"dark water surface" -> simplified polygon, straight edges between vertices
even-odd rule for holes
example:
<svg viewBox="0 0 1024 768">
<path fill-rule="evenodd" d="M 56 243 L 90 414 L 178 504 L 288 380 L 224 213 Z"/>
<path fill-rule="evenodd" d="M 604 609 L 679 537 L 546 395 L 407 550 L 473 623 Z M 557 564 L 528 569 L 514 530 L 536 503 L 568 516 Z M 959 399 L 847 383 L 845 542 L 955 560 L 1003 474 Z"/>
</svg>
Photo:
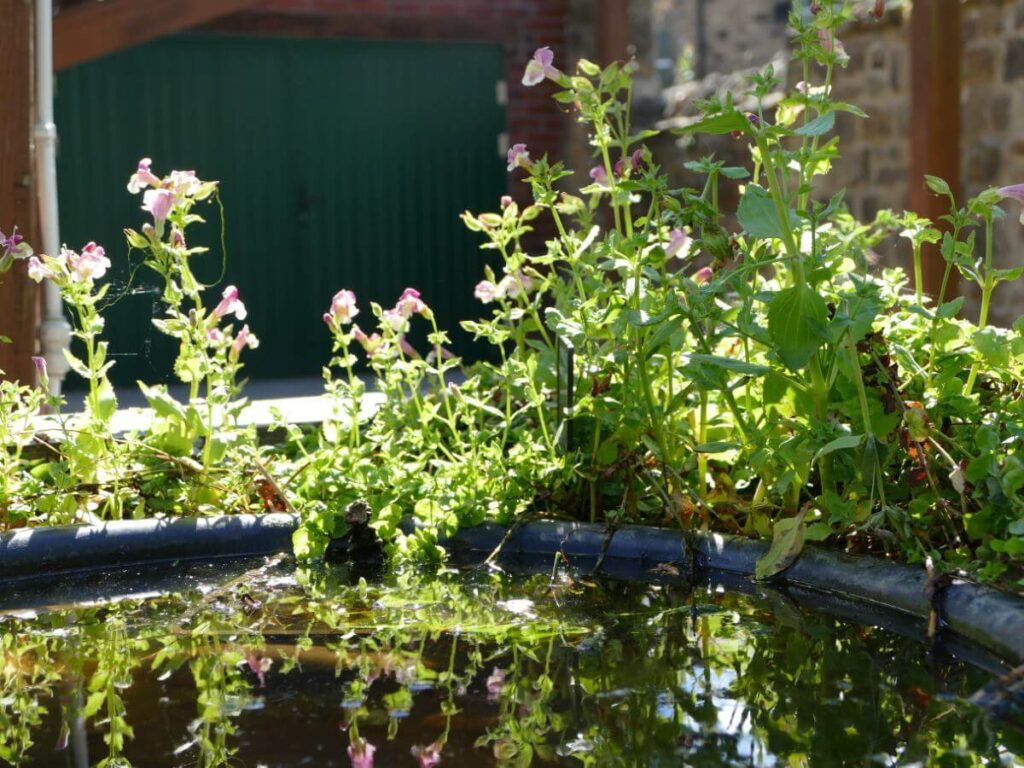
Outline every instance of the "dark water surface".
<svg viewBox="0 0 1024 768">
<path fill-rule="evenodd" d="M 687 585 L 673 573 L 650 574 L 663 583 L 645 584 L 558 573 L 531 576 L 482 571 L 361 575 L 342 567 L 305 570 L 274 562 L 233 577 L 219 572 L 178 580 L 175 594 L 62 608 L 54 594 L 35 599 L 50 606 L 29 611 L 30 597 L 14 598 L 0 624 L 0 763 L 46 766 L 433 766 L 436 755 L 444 766 L 1021 765 L 1024 743 L 1020 733 L 964 701 L 1001 670 L 1000 663 L 956 642 L 926 649 L 913 622 L 864 614 L 860 608 L 830 600 L 823 611 L 807 607 L 808 595 L 776 592 L 744 581 Z"/>
</svg>

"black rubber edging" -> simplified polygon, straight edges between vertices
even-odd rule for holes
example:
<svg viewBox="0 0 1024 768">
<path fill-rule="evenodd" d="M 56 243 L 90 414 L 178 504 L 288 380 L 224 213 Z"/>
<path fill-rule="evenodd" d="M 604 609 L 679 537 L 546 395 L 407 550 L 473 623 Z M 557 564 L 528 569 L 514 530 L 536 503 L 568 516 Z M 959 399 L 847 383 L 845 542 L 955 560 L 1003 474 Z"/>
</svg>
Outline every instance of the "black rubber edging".
<svg viewBox="0 0 1024 768">
<path fill-rule="evenodd" d="M 299 523 L 294 515 L 273 513 L 264 515 L 247 514 L 165 520 L 154 519 L 111 521 L 93 525 L 42 527 L 16 530 L 0 535 L 0 583 L 83 571 L 159 564 L 180 561 L 203 561 L 259 555 L 290 551 L 292 534 Z"/>
<path fill-rule="evenodd" d="M 294 515 L 269 514 L 159 520 L 119 521 L 87 526 L 68 526 L 19 530 L 0 535 L 0 582 L 71 572 L 181 561 L 209 560 L 289 552 L 292 534 L 299 522 Z M 668 565 L 683 573 L 705 570 L 751 576 L 756 562 L 767 550 L 769 544 L 731 536 L 637 526 L 625 526 L 611 533 L 599 524 L 540 521 L 508 527 L 490 523 L 460 531 L 441 543 L 459 560 L 479 559 L 501 547 L 502 558 L 562 556 L 612 570 L 615 563 L 628 562 L 645 570 Z M 924 570 L 874 557 L 859 557 L 808 547 L 791 567 L 770 581 L 774 584 L 791 584 L 892 609 L 927 621 L 933 609 Z M 1024 599 L 982 586 L 956 580 L 939 592 L 934 604 L 945 627 L 1015 664 L 1024 663 Z"/>
</svg>

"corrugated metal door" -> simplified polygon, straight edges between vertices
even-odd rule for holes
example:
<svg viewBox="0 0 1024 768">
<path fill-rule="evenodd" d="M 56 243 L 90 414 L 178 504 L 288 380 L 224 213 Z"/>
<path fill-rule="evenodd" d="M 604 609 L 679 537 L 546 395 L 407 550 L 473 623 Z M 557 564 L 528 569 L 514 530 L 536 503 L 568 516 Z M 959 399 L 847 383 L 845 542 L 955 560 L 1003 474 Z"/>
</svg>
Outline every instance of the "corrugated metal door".
<svg viewBox="0 0 1024 768">
<path fill-rule="evenodd" d="M 247 358 L 251 377 L 317 375 L 330 350 L 320 317 L 336 288 L 351 287 L 365 307 L 371 299 L 388 306 L 406 285 L 417 286 L 436 309 L 441 326 L 452 329 L 460 352 L 471 351 L 457 321 L 480 314 L 471 292 L 483 269 L 477 239 L 465 231 L 457 215 L 465 209 L 493 209 L 506 183 L 496 138 L 504 129 L 504 109 L 496 101 L 496 85 L 502 77 L 502 50 L 496 45 L 303 40 L 193 35 L 165 39 L 69 70 L 59 77 L 57 111 L 61 137 L 59 164 L 62 237 L 72 248 L 95 238 L 115 261 L 116 303 L 108 312 L 108 337 L 118 360 L 114 379 L 119 382 L 169 380 L 174 348 L 148 321 L 160 309 L 153 276 L 133 269 L 121 232 L 124 226 L 139 227 L 145 216 L 124 186 L 139 157 L 152 156 L 157 173 L 184 167 L 221 182 L 226 221 L 227 265 L 223 283 L 237 283 L 250 310 L 249 322 L 264 343 Z M 211 245 L 197 272 L 210 283 L 220 276 L 219 218 L 215 205 L 202 209 L 210 224 L 189 239 Z M 367 306 L 361 319 L 372 325 Z"/>
</svg>

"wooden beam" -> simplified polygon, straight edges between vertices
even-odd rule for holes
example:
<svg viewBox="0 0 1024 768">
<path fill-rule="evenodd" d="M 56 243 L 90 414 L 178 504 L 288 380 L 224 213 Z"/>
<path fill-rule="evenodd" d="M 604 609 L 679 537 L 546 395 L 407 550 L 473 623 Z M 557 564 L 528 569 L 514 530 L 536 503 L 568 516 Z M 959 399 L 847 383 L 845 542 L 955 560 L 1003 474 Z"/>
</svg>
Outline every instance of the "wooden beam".
<svg viewBox="0 0 1024 768">
<path fill-rule="evenodd" d="M 87 0 L 61 11 L 54 19 L 54 69 L 61 70 L 169 34 L 207 23 L 221 17 L 241 11 L 258 4 L 261 0 L 106 0 L 102 2 Z"/>
<path fill-rule="evenodd" d="M 615 61 L 627 61 L 630 56 L 629 47 L 632 41 L 629 11 L 629 0 L 598 0 L 597 43 L 599 61 L 603 66 Z"/>
<path fill-rule="evenodd" d="M 9 235 L 14 227 L 32 244 L 38 242 L 36 223 L 36 203 L 32 181 L 31 128 L 33 119 L 32 4 L 19 0 L 0 0 L 0 28 L 5 39 L 0 48 L 0 102 L 3 106 L 3 126 L 0 130 L 0 231 Z M 15 263 L 14 267 L 0 278 L 0 336 L 8 336 L 13 343 L 0 345 L 0 368 L 9 378 L 28 383 L 35 381 L 31 357 L 35 353 L 40 290 L 28 277 L 23 263 Z"/>
<path fill-rule="evenodd" d="M 920 0 L 914 3 L 909 28 L 911 91 L 909 139 L 910 143 L 910 209 L 938 224 L 938 218 L 948 212 L 948 199 L 933 194 L 926 188 L 923 176 L 927 174 L 943 177 L 960 202 L 960 126 L 961 0 Z M 926 245 L 923 251 L 923 282 L 925 291 L 934 297 L 938 294 L 946 266 L 937 246 Z M 957 294 L 957 271 L 953 269 L 945 295 L 946 301 Z"/>
</svg>

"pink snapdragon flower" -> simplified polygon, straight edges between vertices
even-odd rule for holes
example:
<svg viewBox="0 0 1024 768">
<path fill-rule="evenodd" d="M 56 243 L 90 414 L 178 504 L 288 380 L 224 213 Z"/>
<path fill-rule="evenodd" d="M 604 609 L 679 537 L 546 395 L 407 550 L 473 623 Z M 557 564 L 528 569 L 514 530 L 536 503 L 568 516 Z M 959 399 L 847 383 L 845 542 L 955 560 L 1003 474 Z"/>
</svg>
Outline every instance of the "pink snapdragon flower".
<svg viewBox="0 0 1024 768">
<path fill-rule="evenodd" d="M 441 763 L 442 752 L 444 744 L 440 741 L 436 741 L 426 746 L 414 746 L 411 750 L 413 757 L 417 760 L 419 768 L 434 768 Z"/>
<path fill-rule="evenodd" d="M 369 358 L 372 358 L 382 343 L 382 337 L 377 333 L 368 336 L 358 325 L 353 325 L 352 336 L 363 348 Z"/>
<path fill-rule="evenodd" d="M 546 78 L 556 80 L 562 75 L 561 71 L 553 66 L 554 54 L 548 46 L 537 49 L 526 66 L 522 80 L 522 84 L 529 87 L 539 84 Z"/>
<path fill-rule="evenodd" d="M 1011 198 L 1016 200 L 1019 202 L 1024 203 L 1024 184 L 1017 184 L 1015 185 L 1005 186 L 997 190 L 1002 198 Z"/>
<path fill-rule="evenodd" d="M 396 303 L 395 308 L 402 316 L 408 319 L 415 314 L 423 314 L 428 308 L 426 304 L 421 299 L 421 295 L 419 291 L 413 288 L 406 288 Z"/>
<path fill-rule="evenodd" d="M 249 326 L 246 324 L 240 329 L 231 346 L 230 355 L 231 360 L 237 360 L 242 350 L 247 347 L 250 349 L 256 349 L 259 345 L 258 337 L 250 331 Z"/>
<path fill-rule="evenodd" d="M 111 266 L 111 262 L 105 255 L 105 250 L 94 242 L 90 242 L 83 249 L 81 254 L 68 250 L 64 250 L 64 255 L 71 272 L 72 279 L 79 281 L 86 281 L 101 278 Z"/>
<path fill-rule="evenodd" d="M 409 343 L 404 335 L 399 337 L 399 346 L 403 354 L 407 357 L 414 359 L 420 359 L 420 355 L 416 349 Z"/>
<path fill-rule="evenodd" d="M 137 194 L 144 189 L 148 187 L 158 188 L 162 182 L 156 175 L 151 172 L 152 159 L 148 158 L 144 158 L 138 162 L 137 170 L 130 178 L 127 187 L 128 191 L 133 194 Z"/>
<path fill-rule="evenodd" d="M 522 143 L 518 143 L 511 146 L 507 154 L 507 167 L 508 171 L 513 171 L 518 167 L 529 168 L 532 163 L 526 144 Z"/>
<path fill-rule="evenodd" d="M 480 301 L 485 304 L 491 303 L 496 299 L 497 287 L 494 283 L 488 280 L 482 280 L 474 287 L 474 296 Z"/>
<path fill-rule="evenodd" d="M 392 308 L 384 311 L 382 315 L 382 321 L 396 333 L 403 334 L 407 332 L 409 327 L 408 318 L 397 309 Z"/>
<path fill-rule="evenodd" d="M 223 333 L 218 327 L 212 327 L 207 332 L 207 338 L 210 343 L 214 345 L 220 344 L 225 338 Z"/>
<path fill-rule="evenodd" d="M 676 256 L 681 259 L 685 259 L 689 254 L 693 242 L 686 229 L 674 228 L 669 234 L 669 242 L 665 249 L 666 255 L 670 257 Z"/>
<path fill-rule="evenodd" d="M 158 224 L 166 220 L 177 201 L 174 192 L 168 189 L 149 189 L 144 193 L 142 209 L 150 213 L 153 217 L 154 223 Z"/>
<path fill-rule="evenodd" d="M 324 320 L 330 325 L 332 321 L 342 325 L 349 325 L 359 313 L 356 296 L 353 291 L 346 289 L 342 289 L 337 292 L 332 299 L 330 309 L 328 313 L 324 315 Z"/>
<path fill-rule="evenodd" d="M 244 320 L 247 316 L 247 311 L 243 302 L 239 300 L 239 292 L 236 286 L 230 285 L 224 289 L 221 300 L 212 312 L 213 316 L 219 319 L 230 314 L 234 314 L 238 320 Z"/>
<path fill-rule="evenodd" d="M 630 158 L 632 169 L 634 173 L 640 173 L 643 169 L 645 165 L 644 148 L 638 148 L 631 153 Z"/>
<path fill-rule="evenodd" d="M 626 167 L 626 161 L 624 157 L 620 157 L 613 166 L 613 172 L 616 177 L 621 178 L 624 174 Z"/>
<path fill-rule="evenodd" d="M 182 249 L 186 248 L 186 243 L 183 232 L 177 226 L 173 226 L 171 233 L 171 243 L 172 247 Z"/>
<path fill-rule="evenodd" d="M 203 183 L 196 177 L 194 170 L 184 170 L 186 171 L 173 170 L 170 175 L 167 181 L 167 185 L 179 199 L 194 196 L 200 189 Z"/>
<path fill-rule="evenodd" d="M 456 355 L 446 348 L 442 346 L 440 349 L 440 357 L 442 361 L 445 361 L 455 359 Z M 437 348 L 429 352 L 426 358 L 426 363 L 434 363 L 437 359 Z"/>
<path fill-rule="evenodd" d="M 701 285 L 707 284 L 712 278 L 714 273 L 711 267 L 706 266 L 694 272 L 692 279 L 696 284 Z"/>
<path fill-rule="evenodd" d="M 531 277 L 520 271 L 514 274 L 507 274 L 499 283 L 496 288 L 496 297 L 501 298 L 505 297 L 514 298 L 524 292 L 528 293 L 533 290 L 534 286 Z"/>
<path fill-rule="evenodd" d="M 819 41 L 826 53 L 833 54 L 841 61 L 848 60 L 849 56 L 846 52 L 842 42 L 839 39 L 831 30 L 824 28 L 820 28 L 817 33 Z"/>
<path fill-rule="evenodd" d="M 347 750 L 348 755 L 351 761 L 352 768 L 373 768 L 374 762 L 374 755 L 376 747 L 364 739 L 356 736 L 351 742 Z"/>
<path fill-rule="evenodd" d="M 604 167 L 600 165 L 598 165 L 591 168 L 589 172 L 589 176 L 593 182 L 601 186 L 608 186 L 608 180 L 607 173 Z"/>
<path fill-rule="evenodd" d="M 38 283 L 42 282 L 45 279 L 52 280 L 56 277 L 55 273 L 36 256 L 31 256 L 28 261 L 27 270 L 29 278 Z"/>
</svg>

